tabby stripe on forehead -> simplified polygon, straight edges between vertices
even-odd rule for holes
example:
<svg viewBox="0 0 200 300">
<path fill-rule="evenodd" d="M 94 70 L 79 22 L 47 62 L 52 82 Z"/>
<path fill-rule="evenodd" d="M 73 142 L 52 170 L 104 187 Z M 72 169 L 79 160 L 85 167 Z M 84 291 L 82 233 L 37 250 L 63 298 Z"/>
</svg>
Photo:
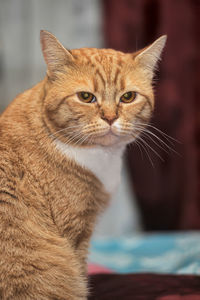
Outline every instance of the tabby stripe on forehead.
<svg viewBox="0 0 200 300">
<path fill-rule="evenodd" d="M 121 78 L 120 85 L 120 89 L 123 90 L 125 89 L 125 82 L 124 78 Z"/>
<path fill-rule="evenodd" d="M 114 63 L 113 62 L 113 57 L 111 56 L 110 55 L 109 60 L 110 64 Z"/>
<path fill-rule="evenodd" d="M 98 83 L 96 79 L 97 78 L 93 78 L 93 84 L 94 92 L 97 92 L 98 88 Z"/>
<path fill-rule="evenodd" d="M 109 58 L 109 62 L 107 67 L 106 65 L 105 73 L 109 74 L 108 75 L 107 77 L 107 81 L 110 85 L 112 83 L 111 79 L 112 79 L 113 70 L 115 73 L 115 69 L 114 71 L 113 67 L 111 67 L 113 62 L 113 58 L 111 55 Z"/>
<path fill-rule="evenodd" d="M 98 54 L 96 55 L 93 56 L 93 57 L 95 61 L 101 64 L 102 60 L 102 56 L 101 58 Z"/>
<path fill-rule="evenodd" d="M 123 62 L 121 58 L 119 58 L 117 62 L 117 65 L 121 67 Z"/>
<path fill-rule="evenodd" d="M 100 79 L 101 79 L 104 86 L 105 88 L 106 82 L 103 76 L 98 69 L 97 71 L 96 69 L 95 75 L 99 75 Z"/>
<path fill-rule="evenodd" d="M 118 67 L 115 73 L 114 82 L 113 80 L 114 84 L 117 84 L 117 80 L 120 72 L 120 70 Z"/>
<path fill-rule="evenodd" d="M 91 57 L 87 54 L 85 52 L 84 57 L 84 58 L 87 62 L 87 64 L 90 64 L 91 62 Z"/>
</svg>

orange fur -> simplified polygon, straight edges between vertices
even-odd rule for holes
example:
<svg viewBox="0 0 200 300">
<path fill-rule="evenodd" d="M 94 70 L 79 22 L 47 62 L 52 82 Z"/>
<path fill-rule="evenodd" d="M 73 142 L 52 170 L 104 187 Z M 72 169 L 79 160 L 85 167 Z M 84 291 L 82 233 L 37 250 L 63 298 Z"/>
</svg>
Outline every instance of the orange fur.
<svg viewBox="0 0 200 300">
<path fill-rule="evenodd" d="M 153 92 L 151 82 L 154 67 L 158 59 L 157 48 L 164 46 L 163 38 L 157 41 L 153 45 L 137 54 L 126 54 L 109 49 L 79 49 L 68 51 L 49 32 L 41 31 L 41 42 L 45 60 L 48 66 L 47 77 L 37 85 L 21 94 L 12 102 L 0 117 L 0 271 L 0 296 L 1 300 L 46 299 L 87 299 L 86 260 L 89 240 L 94 226 L 96 217 L 105 207 L 109 198 L 109 194 L 104 185 L 92 171 L 80 165 L 73 159 L 69 158 L 56 148 L 56 141 L 60 141 L 64 145 L 87 150 L 96 147 L 111 151 L 134 140 L 148 121 L 151 115 L 154 104 Z M 77 92 L 86 91 L 95 95 L 98 101 L 94 103 L 82 103 L 77 96 Z M 118 101 L 126 91 L 137 91 L 137 99 L 129 104 L 123 104 Z M 142 124 L 138 130 L 137 124 L 142 121 Z M 148 64 L 148 68 L 144 68 L 144 63 Z"/>
</svg>

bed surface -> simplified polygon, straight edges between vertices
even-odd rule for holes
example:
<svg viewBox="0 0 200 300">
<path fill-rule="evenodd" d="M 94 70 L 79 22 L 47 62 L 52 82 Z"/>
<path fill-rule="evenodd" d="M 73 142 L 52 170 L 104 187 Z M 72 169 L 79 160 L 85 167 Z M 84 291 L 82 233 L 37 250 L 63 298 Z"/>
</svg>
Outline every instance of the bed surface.
<svg viewBox="0 0 200 300">
<path fill-rule="evenodd" d="M 162 234 L 158 233 L 150 234 L 138 234 L 130 237 L 112 238 L 101 238 L 92 240 L 89 259 L 89 262 L 103 266 L 117 273 L 145 273 L 149 272 L 152 273 L 175 274 L 185 274 L 200 275 L 200 232 L 184 232 L 182 233 L 174 233 L 172 234 L 168 233 Z"/>
<path fill-rule="evenodd" d="M 130 237 L 112 238 L 102 238 L 93 240 L 91 245 L 89 261 L 95 265 L 90 266 L 89 270 L 90 276 L 90 290 L 91 292 L 89 300 L 186 300 L 200 300 L 200 232 L 182 232 L 184 233 L 162 234 L 138 234 Z"/>
</svg>

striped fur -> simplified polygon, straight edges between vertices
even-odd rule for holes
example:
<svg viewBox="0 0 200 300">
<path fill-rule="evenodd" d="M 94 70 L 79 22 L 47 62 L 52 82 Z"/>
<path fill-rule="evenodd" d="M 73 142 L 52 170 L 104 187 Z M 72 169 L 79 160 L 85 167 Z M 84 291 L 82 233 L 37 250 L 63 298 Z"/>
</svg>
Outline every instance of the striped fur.
<svg viewBox="0 0 200 300">
<path fill-rule="evenodd" d="M 137 126 L 141 120 L 144 125 L 149 121 L 154 105 L 154 99 L 151 81 L 155 63 L 154 51 L 158 60 L 158 53 L 164 45 L 164 38 L 158 39 L 153 45 L 137 54 L 126 54 L 109 49 L 78 49 L 67 51 L 52 34 L 42 31 L 41 42 L 44 58 L 47 64 L 47 77 L 35 86 L 18 96 L 9 106 L 0 117 L 0 281 L 0 300 L 27 300 L 31 299 L 44 300 L 51 299 L 68 300 L 87 299 L 86 260 L 89 240 L 93 230 L 96 217 L 106 206 L 110 195 L 119 183 L 121 159 L 125 146 L 136 138 L 141 131 Z M 95 94 L 97 102 L 88 104 L 81 102 L 77 95 L 81 90 Z M 127 91 L 137 91 L 137 98 L 131 103 L 123 105 L 120 101 L 120 97 Z M 148 68 L 144 68 L 144 61 L 148 62 Z"/>
</svg>

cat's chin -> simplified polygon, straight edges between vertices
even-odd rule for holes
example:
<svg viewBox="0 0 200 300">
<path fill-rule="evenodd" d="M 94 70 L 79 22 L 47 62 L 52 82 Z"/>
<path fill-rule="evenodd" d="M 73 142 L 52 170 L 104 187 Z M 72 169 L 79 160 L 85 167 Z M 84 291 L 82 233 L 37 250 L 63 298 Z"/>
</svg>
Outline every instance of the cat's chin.
<svg viewBox="0 0 200 300">
<path fill-rule="evenodd" d="M 95 145 L 104 146 L 113 146 L 123 144 L 125 145 L 131 142 L 130 140 L 124 137 L 123 138 L 112 133 L 108 133 L 108 134 L 101 136 L 99 136 L 94 139 L 94 143 Z"/>
</svg>

